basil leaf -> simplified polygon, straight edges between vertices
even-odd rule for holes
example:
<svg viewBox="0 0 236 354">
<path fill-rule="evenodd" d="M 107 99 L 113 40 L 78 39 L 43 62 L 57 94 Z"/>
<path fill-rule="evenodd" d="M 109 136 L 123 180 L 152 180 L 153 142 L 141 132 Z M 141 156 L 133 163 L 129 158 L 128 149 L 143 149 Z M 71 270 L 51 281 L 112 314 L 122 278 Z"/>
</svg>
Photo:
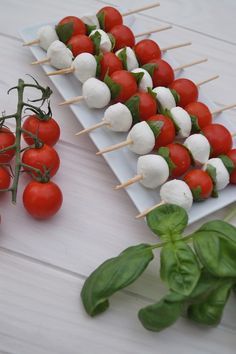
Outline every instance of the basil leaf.
<svg viewBox="0 0 236 354">
<path fill-rule="evenodd" d="M 191 191 L 193 196 L 193 200 L 197 202 L 203 201 L 205 199 L 201 197 L 201 195 L 202 189 L 200 185 L 199 185 L 195 188 L 191 188 Z"/>
<path fill-rule="evenodd" d="M 72 36 L 74 27 L 73 22 L 67 22 L 69 23 L 61 24 L 57 25 L 55 28 L 57 34 L 61 42 L 62 41 L 63 43 L 67 43 L 68 41 Z"/>
<path fill-rule="evenodd" d="M 170 110 L 169 109 L 165 109 L 162 114 L 166 116 L 170 119 L 171 119 L 171 120 L 174 125 L 176 131 L 176 135 L 180 130 L 180 127 L 179 126 L 176 122 L 176 121 L 173 117 L 173 115 L 172 115 Z"/>
<path fill-rule="evenodd" d="M 111 77 L 107 74 L 106 73 L 104 80 L 104 81 L 109 88 L 111 92 L 111 98 L 114 99 L 119 95 L 121 88 L 121 86 L 112 80 Z"/>
<path fill-rule="evenodd" d="M 172 204 L 165 204 L 160 206 L 147 214 L 147 223 L 149 227 L 154 233 L 160 237 L 162 241 L 178 240 L 181 236 L 180 235 L 186 227 L 188 222 L 188 215 L 185 209 L 179 206 Z"/>
<path fill-rule="evenodd" d="M 98 55 L 96 55 L 94 56 L 97 63 L 96 76 L 97 77 L 99 77 L 101 73 L 101 65 L 100 63 L 103 58 L 103 54 L 102 53 Z"/>
<path fill-rule="evenodd" d="M 140 112 L 139 110 L 140 98 L 141 97 L 133 95 L 129 100 L 125 102 L 125 104 L 130 111 L 133 119 L 133 125 L 139 122 L 140 122 Z"/>
<path fill-rule="evenodd" d="M 141 244 L 136 246 L 130 247 L 125 250 L 117 257 L 109 259 L 99 266 L 86 280 L 82 289 L 81 294 L 82 301 L 86 311 L 90 316 L 94 316 L 106 310 L 109 305 L 109 297 L 119 290 L 125 288 L 136 280 L 144 271 L 153 258 L 153 254 L 150 245 L 146 244 Z"/>
<path fill-rule="evenodd" d="M 170 171 L 170 175 L 172 171 L 176 166 L 171 159 L 170 156 L 169 148 L 165 147 L 161 147 L 160 149 L 159 147 L 157 154 L 163 157 L 166 161 L 168 165 Z"/>
<path fill-rule="evenodd" d="M 117 57 L 118 55 L 118 58 L 122 61 L 123 67 L 126 70 L 128 70 L 127 63 L 127 58 L 126 47 L 125 47 L 118 53 Z"/>
<path fill-rule="evenodd" d="M 194 115 L 190 115 L 192 125 L 191 132 L 192 134 L 197 133 L 198 133 L 202 130 L 201 129 L 198 123 L 198 118 Z"/>
<path fill-rule="evenodd" d="M 144 72 L 136 72 L 138 73 L 131 72 L 132 75 L 135 79 L 137 83 L 137 85 L 139 85 L 141 80 L 142 80 L 143 76 L 144 76 Z"/>
<path fill-rule="evenodd" d="M 94 45 L 94 50 L 96 55 L 99 55 L 100 53 L 100 48 L 101 38 L 101 34 L 97 31 L 92 35 L 91 34 L 90 38 L 92 41 Z"/>
<path fill-rule="evenodd" d="M 112 52 L 115 47 L 115 43 L 116 44 L 115 38 L 111 33 L 107 33 L 111 43 L 111 50 Z"/>
<path fill-rule="evenodd" d="M 211 196 L 215 198 L 219 197 L 218 196 L 218 192 L 216 188 L 216 168 L 213 166 L 209 164 L 208 163 L 206 171 L 211 178 L 213 183 L 213 189 L 212 194 Z"/>
<path fill-rule="evenodd" d="M 181 315 L 183 308 L 182 302 L 169 302 L 166 296 L 158 302 L 141 309 L 138 314 L 138 317 L 144 327 L 149 330 L 158 332 L 174 324 Z"/>
<path fill-rule="evenodd" d="M 178 241 L 174 242 L 170 242 L 162 248 L 161 253 L 161 268 L 160 272 L 162 280 L 167 282 L 170 289 L 176 292 L 186 296 L 190 294 L 193 290 L 197 283 L 200 276 L 200 270 L 197 259 L 194 253 L 190 247 L 183 241 Z"/>
<path fill-rule="evenodd" d="M 85 24 L 86 28 L 86 34 L 89 35 L 90 35 L 91 32 L 97 28 L 97 26 L 95 25 L 91 25 Z"/>
<path fill-rule="evenodd" d="M 155 100 L 157 96 L 157 93 L 152 90 L 153 89 L 149 87 L 148 86 L 147 91 Z"/>
<path fill-rule="evenodd" d="M 164 124 L 164 122 L 160 121 L 155 121 L 149 120 L 151 121 L 146 121 L 149 126 L 152 130 L 154 134 L 155 137 L 157 138 L 161 132 L 161 130 Z"/>
<path fill-rule="evenodd" d="M 196 252 L 199 259 L 205 268 L 212 274 L 216 276 L 223 277 L 236 277 L 236 228 L 228 223 L 220 220 L 211 221 L 201 226 L 199 230 L 192 234 L 194 248 Z"/>
<path fill-rule="evenodd" d="M 149 73 L 151 77 L 153 77 L 154 71 L 154 70 L 158 68 L 158 64 L 153 63 L 149 63 L 144 65 L 143 64 L 142 69 L 144 69 Z"/>
<path fill-rule="evenodd" d="M 176 104 L 176 106 L 178 106 L 180 99 L 180 97 L 176 90 L 172 89 L 170 89 L 171 92 L 175 100 Z"/>
<path fill-rule="evenodd" d="M 233 162 L 228 156 L 224 155 L 220 155 L 219 157 L 222 161 L 229 174 L 231 174 L 233 171 L 235 167 L 234 168 L 234 164 Z"/>
<path fill-rule="evenodd" d="M 102 10 L 100 13 L 99 11 L 96 15 L 100 26 L 100 28 L 104 30 L 105 28 L 105 14 Z"/>
</svg>

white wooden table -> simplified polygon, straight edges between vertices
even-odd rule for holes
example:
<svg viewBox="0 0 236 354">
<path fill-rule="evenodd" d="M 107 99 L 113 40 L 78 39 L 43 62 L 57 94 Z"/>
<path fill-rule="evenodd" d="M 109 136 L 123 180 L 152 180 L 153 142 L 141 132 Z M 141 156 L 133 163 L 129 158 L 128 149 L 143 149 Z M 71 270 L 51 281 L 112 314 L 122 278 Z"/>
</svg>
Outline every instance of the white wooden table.
<svg viewBox="0 0 236 354">
<path fill-rule="evenodd" d="M 159 334 L 148 332 L 142 328 L 136 316 L 138 309 L 160 297 L 165 290 L 156 277 L 157 264 L 152 264 L 141 278 L 133 286 L 112 298 L 110 310 L 95 319 L 89 318 L 84 312 L 79 296 L 85 277 L 104 260 L 117 254 L 129 245 L 155 241 L 143 221 L 133 220 L 136 210 L 124 191 L 116 193 L 111 189 L 118 181 L 102 159 L 95 156 L 95 149 L 88 136 L 77 138 L 73 134 L 81 128 L 69 108 L 57 108 L 61 99 L 55 90 L 52 101 L 54 116 L 61 125 L 62 134 L 58 149 L 63 164 L 55 180 L 63 187 L 64 203 L 61 212 L 49 222 L 38 222 L 27 216 L 21 204 L 21 192 L 16 207 L 11 206 L 9 196 L 2 196 L 0 201 L 2 220 L 0 240 L 0 354 L 92 354 L 96 353 L 109 354 L 128 354 L 175 353 L 202 354 L 235 353 L 236 343 L 236 312 L 235 299 L 231 299 L 226 309 L 221 325 L 213 329 L 200 328 L 183 319 L 169 329 Z M 173 55 L 180 63 L 207 56 L 210 61 L 199 68 L 190 68 L 193 79 L 217 73 L 221 76 L 218 81 L 208 85 L 209 98 L 222 104 L 236 102 L 235 86 L 236 28 L 234 17 L 236 6 L 235 0 L 197 0 L 161 0 L 161 7 L 146 12 L 142 16 L 155 18 L 158 24 L 172 23 L 175 28 L 157 35 L 161 45 L 190 40 L 194 43 L 192 47 L 174 51 Z M 105 5 L 105 1 L 59 0 L 0 0 L 0 37 L 1 41 L 0 70 L 0 87 L 1 109 L 11 113 L 15 108 L 15 97 L 6 95 L 7 89 L 16 84 L 18 78 L 29 72 L 46 85 L 51 84 L 40 67 L 31 67 L 32 56 L 27 48 L 22 48 L 18 30 L 28 25 L 59 19 L 66 15 L 94 11 Z M 222 217 L 228 213 L 229 207 L 207 218 Z M 113 5 L 127 6 L 127 0 L 110 0 Z M 152 1 L 136 0 L 129 5 L 135 7 Z M 235 110 L 228 112 L 229 119 L 235 119 Z M 22 178 L 22 184 L 26 184 L 26 179 Z"/>
</svg>

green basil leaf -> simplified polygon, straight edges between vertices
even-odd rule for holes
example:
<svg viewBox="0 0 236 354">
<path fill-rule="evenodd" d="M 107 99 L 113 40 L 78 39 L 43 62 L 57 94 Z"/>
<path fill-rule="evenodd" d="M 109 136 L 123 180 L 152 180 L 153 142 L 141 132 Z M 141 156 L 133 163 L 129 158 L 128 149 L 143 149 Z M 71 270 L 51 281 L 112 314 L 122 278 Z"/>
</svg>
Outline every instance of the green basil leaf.
<svg viewBox="0 0 236 354">
<path fill-rule="evenodd" d="M 98 55 L 96 55 L 94 56 L 97 63 L 96 76 L 97 77 L 99 77 L 101 73 L 101 65 L 100 63 L 103 58 L 103 54 L 101 53 Z"/>
<path fill-rule="evenodd" d="M 94 316 L 106 310 L 109 305 L 109 297 L 119 290 L 125 288 L 136 280 L 144 271 L 153 258 L 153 254 L 150 245 L 146 244 L 141 244 L 136 246 L 130 247 L 125 250 L 117 257 L 109 259 L 99 266 L 86 280 L 82 289 L 81 294 L 82 301 L 86 311 L 90 316 Z"/>
<path fill-rule="evenodd" d="M 208 163 L 206 171 L 211 178 L 213 183 L 213 189 L 212 194 L 211 196 L 215 198 L 219 197 L 218 196 L 218 192 L 216 188 L 216 168 L 213 166 L 209 164 Z"/>
<path fill-rule="evenodd" d="M 101 38 L 101 34 L 97 31 L 92 35 L 91 34 L 90 38 L 92 41 L 94 45 L 95 54 L 98 55 L 100 54 L 100 48 Z"/>
<path fill-rule="evenodd" d="M 100 26 L 100 28 L 104 30 L 105 28 L 105 14 L 102 10 L 100 13 L 99 11 L 96 15 Z"/>
<path fill-rule="evenodd" d="M 211 221 L 201 226 L 197 231 L 192 234 L 194 248 L 196 252 L 199 259 L 205 268 L 212 274 L 216 276 L 223 277 L 236 277 L 236 228 L 228 223 L 220 220 Z"/>
<path fill-rule="evenodd" d="M 170 89 L 171 92 L 175 100 L 176 104 L 176 106 L 178 106 L 180 99 L 180 97 L 176 90 L 172 89 Z"/>
<path fill-rule="evenodd" d="M 180 236 L 183 231 L 186 227 L 188 222 L 188 215 L 185 209 L 179 206 L 172 204 L 165 204 L 160 206 L 147 214 L 147 223 L 149 227 L 154 233 L 160 237 L 162 241 L 178 240 L 182 236 Z"/>
<path fill-rule="evenodd" d="M 127 58 L 126 47 L 125 47 L 118 53 L 117 57 L 118 55 L 118 58 L 122 61 L 123 67 L 126 70 L 128 70 L 127 63 Z"/>
<path fill-rule="evenodd" d="M 151 77 L 153 77 L 154 71 L 154 70 L 158 68 L 158 64 L 153 63 L 149 63 L 144 65 L 143 64 L 142 69 L 144 69 L 149 73 Z"/>
<path fill-rule="evenodd" d="M 198 133 L 202 130 L 201 129 L 198 123 L 198 118 L 194 115 L 190 115 L 192 126 L 191 132 L 192 134 L 197 133 Z"/>
<path fill-rule="evenodd" d="M 187 296 L 192 292 L 196 285 L 200 276 L 200 270 L 198 262 L 196 256 L 191 248 L 183 241 L 177 241 L 175 242 L 170 242 L 163 247 L 161 251 L 161 268 L 160 272 L 162 280 L 166 282 L 171 290 L 181 294 Z"/>
<path fill-rule="evenodd" d="M 202 190 L 201 186 L 197 186 L 196 188 L 192 188 L 191 191 L 193 196 L 193 200 L 197 202 L 203 201 L 205 199 L 201 197 L 201 194 Z"/>
<path fill-rule="evenodd" d="M 173 117 L 173 115 L 172 115 L 170 110 L 169 109 L 165 109 L 162 114 L 168 117 L 173 122 L 176 132 L 176 134 L 179 132 L 180 128 L 176 122 L 176 121 Z"/>
<path fill-rule="evenodd" d="M 132 75 L 135 79 L 137 83 L 137 85 L 139 85 L 141 80 L 142 80 L 143 76 L 144 76 L 144 72 L 136 72 L 138 73 L 131 72 Z"/>
<path fill-rule="evenodd" d="M 70 38 L 72 37 L 73 31 L 74 25 L 73 27 L 73 22 L 67 22 L 69 23 L 61 24 L 57 25 L 55 28 L 57 34 L 61 42 L 62 41 L 63 43 L 67 43 Z"/>
<path fill-rule="evenodd" d="M 164 122 L 160 121 L 155 121 L 149 120 L 151 121 L 146 121 L 149 126 L 152 130 L 154 134 L 155 137 L 157 138 L 161 132 L 161 130 L 164 124 Z"/>
<path fill-rule="evenodd" d="M 147 91 L 155 100 L 157 96 L 157 92 L 156 94 L 152 89 L 152 88 L 149 87 L 148 86 Z"/>
<path fill-rule="evenodd" d="M 85 24 L 86 28 L 86 34 L 89 35 L 90 35 L 91 32 L 97 28 L 97 26 L 95 25 L 91 25 Z"/>
<path fill-rule="evenodd" d="M 220 155 L 219 157 L 222 161 L 228 172 L 230 174 L 232 173 L 235 167 L 234 168 L 234 164 L 233 162 L 228 156 L 224 155 Z"/>
<path fill-rule="evenodd" d="M 111 98 L 114 99 L 119 95 L 121 88 L 121 86 L 112 80 L 111 77 L 107 74 L 106 73 L 104 80 L 104 81 L 109 88 L 111 92 Z"/>
<path fill-rule="evenodd" d="M 166 161 L 168 165 L 170 171 L 170 175 L 172 171 L 176 166 L 173 162 L 170 157 L 169 148 L 165 147 L 161 147 L 160 149 L 159 147 L 157 154 L 163 157 Z"/>
<path fill-rule="evenodd" d="M 140 100 L 139 96 L 137 96 L 133 95 L 129 100 L 125 102 L 125 104 L 130 111 L 132 115 L 133 120 L 133 124 L 140 122 L 140 113 L 139 108 Z"/>
<path fill-rule="evenodd" d="M 115 38 L 111 33 L 107 33 L 111 43 L 111 50 L 112 52 L 115 47 L 115 42 L 116 44 Z"/>
</svg>

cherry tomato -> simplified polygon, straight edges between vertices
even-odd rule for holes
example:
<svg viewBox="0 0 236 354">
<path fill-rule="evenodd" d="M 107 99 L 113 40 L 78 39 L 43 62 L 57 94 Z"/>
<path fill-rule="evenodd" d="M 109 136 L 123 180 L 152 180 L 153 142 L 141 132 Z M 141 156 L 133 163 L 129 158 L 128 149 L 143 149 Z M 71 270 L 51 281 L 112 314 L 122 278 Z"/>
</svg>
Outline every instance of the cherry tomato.
<svg viewBox="0 0 236 354">
<path fill-rule="evenodd" d="M 72 16 L 68 16 L 64 18 L 57 24 L 59 25 L 63 25 L 68 23 L 72 23 L 73 25 L 73 29 L 72 36 L 73 36 L 81 34 L 86 34 L 86 27 L 82 20 L 81 21 L 78 17 Z"/>
<path fill-rule="evenodd" d="M 174 72 L 171 66 L 165 61 L 161 59 L 153 59 L 147 64 L 156 64 L 156 68 L 154 70 L 152 78 L 154 87 L 162 86 L 167 87 L 173 82 L 174 78 Z"/>
<path fill-rule="evenodd" d="M 50 177 L 53 177 L 56 173 L 60 165 L 60 160 L 58 154 L 55 149 L 48 145 L 44 144 L 41 148 L 31 148 L 27 150 L 23 153 L 22 160 L 23 163 L 38 169 L 43 173 L 45 172 L 45 169 L 50 171 Z M 26 171 L 31 171 L 34 176 L 38 176 L 37 172 L 32 172 L 32 170 L 25 168 Z"/>
<path fill-rule="evenodd" d="M 70 48 L 72 52 L 74 57 L 82 53 L 87 53 L 94 54 L 94 46 L 93 42 L 90 37 L 80 34 L 71 37 L 67 44 L 69 48 Z"/>
<path fill-rule="evenodd" d="M 14 144 L 15 142 L 15 135 L 11 132 L 9 128 L 3 127 L 1 127 L 0 130 L 0 150 L 3 149 L 4 149 Z M 0 153 L 0 163 L 7 163 L 12 159 L 15 154 L 15 149 L 11 149 L 4 152 Z"/>
<path fill-rule="evenodd" d="M 201 129 L 207 125 L 211 124 L 212 122 L 212 115 L 209 109 L 204 103 L 200 102 L 193 102 L 185 106 L 185 110 L 191 115 L 196 117 L 197 118 L 197 122 L 199 126 Z"/>
<path fill-rule="evenodd" d="M 187 172 L 191 165 L 191 160 L 190 155 L 188 151 L 184 146 L 177 143 L 171 143 L 173 144 L 169 144 L 165 147 L 169 149 L 169 156 L 172 162 L 173 162 L 175 166 L 170 173 L 170 177 L 172 178 L 176 178 L 181 176 L 185 173 Z"/>
<path fill-rule="evenodd" d="M 54 183 L 50 181 L 45 183 L 35 181 L 31 181 L 26 187 L 23 194 L 23 203 L 25 208 L 32 217 L 39 219 L 46 219 L 56 214 L 60 208 L 62 204 L 63 198 L 62 193 L 59 187 Z"/>
<path fill-rule="evenodd" d="M 98 79 L 103 80 L 107 72 L 110 76 L 113 72 L 124 69 L 123 68 L 123 65 L 121 60 L 113 53 L 111 52 L 106 52 L 108 53 L 104 53 L 101 61 L 100 62 L 101 72 Z"/>
<path fill-rule="evenodd" d="M 9 188 L 11 180 L 10 174 L 7 168 L 6 168 L 2 166 L 0 166 L 0 190 Z"/>
<path fill-rule="evenodd" d="M 204 127 L 202 130 L 203 133 L 208 140 L 210 144 L 211 148 L 211 157 L 216 157 L 222 154 L 227 154 L 227 152 L 231 149 L 233 144 L 232 137 L 229 131 L 223 125 L 219 124 L 211 124 L 209 125 Z"/>
<path fill-rule="evenodd" d="M 99 10 L 98 14 L 97 12 L 97 17 L 99 18 L 103 17 L 104 18 L 103 27 L 101 21 L 99 21 L 100 23 L 101 28 L 107 32 L 109 32 L 114 26 L 118 25 L 122 25 L 123 21 L 122 16 L 118 10 L 113 7 L 109 6 L 106 6 Z"/>
<path fill-rule="evenodd" d="M 143 65 L 150 62 L 151 60 L 156 59 L 160 59 L 161 57 L 161 51 L 157 43 L 152 40 L 148 39 L 145 39 L 140 41 L 135 45 L 134 50 L 140 65 Z"/>
<path fill-rule="evenodd" d="M 206 171 L 196 169 L 190 171 L 185 175 L 184 180 L 188 185 L 191 190 L 193 195 L 193 199 L 196 201 L 201 201 L 206 199 L 210 197 L 212 193 L 213 189 L 213 183 L 211 178 Z"/>
<path fill-rule="evenodd" d="M 133 32 L 127 26 L 123 25 L 115 25 L 110 31 L 110 35 L 111 33 L 115 40 L 115 44 L 114 51 L 116 51 L 122 48 L 127 47 L 133 47 L 135 43 L 135 38 Z"/>
<path fill-rule="evenodd" d="M 186 106 L 190 103 L 195 102 L 197 101 L 198 97 L 198 89 L 194 82 L 188 79 L 182 78 L 180 78 L 175 80 L 170 84 L 169 88 L 174 90 L 179 94 L 180 98 L 178 105 L 184 108 Z"/>
<path fill-rule="evenodd" d="M 231 172 L 230 177 L 230 183 L 232 184 L 236 184 L 236 148 L 229 150 L 226 155 L 231 159 L 234 165 L 234 170 Z"/>
<path fill-rule="evenodd" d="M 27 131 L 35 135 L 44 143 L 51 146 L 55 145 L 59 139 L 60 135 L 60 128 L 57 122 L 52 118 L 46 121 L 47 120 L 44 121 L 37 117 L 37 115 L 31 115 L 25 120 L 23 125 L 22 128 Z M 34 141 L 32 137 L 28 134 L 27 133 L 23 133 L 23 137 L 25 141 L 28 145 L 33 145 Z"/>
<path fill-rule="evenodd" d="M 132 100 L 132 97 L 138 97 L 139 99 L 139 111 L 140 121 L 146 120 L 152 116 L 157 112 L 157 102 L 155 98 L 150 94 L 146 92 L 136 92 L 131 98 Z"/>
<path fill-rule="evenodd" d="M 113 73 L 112 73 L 110 77 L 114 82 L 120 86 L 120 91 L 118 95 L 114 100 L 114 102 L 119 102 L 123 103 L 126 101 L 133 95 L 137 92 L 138 88 L 136 80 L 133 75 L 129 72 L 125 70 L 120 70 Z"/>
<path fill-rule="evenodd" d="M 161 147 L 161 146 L 165 146 L 173 142 L 175 138 L 176 134 L 175 127 L 171 119 L 161 114 L 157 114 L 152 116 L 147 120 L 147 123 L 152 123 L 152 122 L 158 126 L 160 126 L 160 132 L 156 137 L 155 145 L 154 149 L 157 149 Z"/>
</svg>

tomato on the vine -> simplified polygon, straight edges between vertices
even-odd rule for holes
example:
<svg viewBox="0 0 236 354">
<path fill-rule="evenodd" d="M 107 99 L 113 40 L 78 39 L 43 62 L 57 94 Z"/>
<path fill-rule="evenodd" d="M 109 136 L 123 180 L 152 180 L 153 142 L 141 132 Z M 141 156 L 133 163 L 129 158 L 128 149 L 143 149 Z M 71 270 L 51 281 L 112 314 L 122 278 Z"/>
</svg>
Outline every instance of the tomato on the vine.
<svg viewBox="0 0 236 354">
<path fill-rule="evenodd" d="M 230 177 L 230 183 L 232 184 L 236 184 L 236 148 L 229 150 L 226 155 L 230 158 L 234 165 L 234 170 L 231 172 Z"/>
<path fill-rule="evenodd" d="M 145 39 L 140 41 L 135 45 L 134 49 L 136 56 L 141 66 L 142 65 L 143 65 L 150 62 L 151 60 L 156 59 L 160 59 L 161 57 L 161 51 L 158 45 L 155 41 L 149 39 Z"/>
<path fill-rule="evenodd" d="M 81 34 L 86 34 L 86 27 L 83 21 L 78 18 L 79 17 L 72 16 L 68 16 L 64 18 L 57 24 L 60 25 L 64 25 L 68 23 L 72 23 L 73 25 L 73 29 L 72 36 L 78 35 Z"/>
<path fill-rule="evenodd" d="M 11 181 L 10 173 L 9 172 L 7 168 L 3 166 L 0 166 L 0 190 L 9 188 Z"/>
<path fill-rule="evenodd" d="M 146 121 L 151 125 L 156 124 L 159 130 L 159 134 L 156 136 L 155 145 L 154 149 L 157 149 L 161 147 L 161 146 L 165 146 L 173 142 L 175 138 L 176 132 L 175 127 L 171 119 L 161 114 L 157 114 L 152 116 Z"/>
<path fill-rule="evenodd" d="M 199 169 L 195 169 L 190 171 L 184 176 L 184 180 L 188 185 L 191 190 L 193 195 L 193 199 L 196 201 L 201 201 L 206 199 L 210 197 L 212 193 L 213 189 L 213 183 L 211 178 L 206 171 L 204 171 Z"/>
<path fill-rule="evenodd" d="M 30 115 L 24 122 L 22 128 L 26 131 L 32 134 L 33 134 L 44 143 L 51 146 L 55 145 L 59 139 L 60 135 L 60 128 L 57 122 L 52 118 L 45 120 L 40 119 L 37 115 Z M 23 132 L 23 137 L 25 141 L 28 145 L 32 145 L 34 144 L 34 140 L 30 135 L 25 132 Z"/>
<path fill-rule="evenodd" d="M 130 28 L 124 25 L 115 25 L 110 31 L 110 35 L 111 33 L 115 40 L 115 45 L 114 50 L 116 51 L 122 48 L 127 47 L 133 47 L 135 43 L 135 38 L 133 33 L 130 29 Z"/>
<path fill-rule="evenodd" d="M 181 176 L 185 173 L 187 172 L 191 165 L 191 159 L 190 155 L 188 151 L 183 145 L 176 143 L 171 143 L 173 144 L 169 144 L 165 147 L 169 149 L 169 157 L 175 166 L 170 173 L 170 177 L 172 178 L 176 178 Z"/>
<path fill-rule="evenodd" d="M 154 87 L 162 86 L 167 87 L 173 82 L 174 78 L 174 72 L 172 68 L 167 62 L 162 59 L 153 59 L 147 64 L 154 64 L 157 66 L 156 67 L 153 72 L 152 78 Z"/>
<path fill-rule="evenodd" d="M 180 106 L 184 108 L 190 103 L 195 102 L 197 101 L 198 97 L 198 89 L 194 82 L 188 79 L 182 78 L 180 78 L 175 80 L 170 84 L 169 88 L 174 90 L 178 93 L 180 100 L 178 104 Z"/>
<path fill-rule="evenodd" d="M 1 127 L 0 130 L 0 150 L 3 149 L 7 148 L 10 146 L 15 144 L 15 135 L 11 132 L 9 128 L 5 127 Z M 0 163 L 9 163 L 15 154 L 15 149 L 11 149 L 4 152 L 0 152 Z"/>
<path fill-rule="evenodd" d="M 129 72 L 125 70 L 120 70 L 113 73 L 112 73 L 110 77 L 114 82 L 120 86 L 120 88 L 119 92 L 117 96 L 114 100 L 114 102 L 119 102 L 123 103 L 126 101 L 133 95 L 137 92 L 138 88 L 136 80 L 134 76 Z"/>
<path fill-rule="evenodd" d="M 74 57 L 82 53 L 87 53 L 94 54 L 94 46 L 93 42 L 90 37 L 87 36 L 83 34 L 77 34 L 79 35 L 75 35 L 70 38 L 67 44 L 70 49 L 72 52 Z"/>
<path fill-rule="evenodd" d="M 206 126 L 202 129 L 203 133 L 208 140 L 210 144 L 211 148 L 211 157 L 216 157 L 222 154 L 227 154 L 232 147 L 233 143 L 231 134 L 230 133 L 227 128 L 220 124 L 210 124 Z"/>
<path fill-rule="evenodd" d="M 185 110 L 191 115 L 196 117 L 198 125 L 200 128 L 201 129 L 207 125 L 211 124 L 212 122 L 212 115 L 209 109 L 204 103 L 200 102 L 192 102 L 185 106 Z"/>
<path fill-rule="evenodd" d="M 49 172 L 50 177 L 53 177 L 56 173 L 59 168 L 60 164 L 60 160 L 58 154 L 54 148 L 46 144 L 45 143 L 42 147 L 36 148 L 38 147 L 32 148 L 30 148 L 24 151 L 22 158 L 23 163 L 32 167 L 40 170 L 44 175 L 46 171 L 50 171 Z M 36 177 L 40 175 L 35 171 L 31 170 L 30 168 L 24 167 L 24 170 L 31 173 Z"/>
<path fill-rule="evenodd" d="M 121 25 L 123 22 L 122 16 L 118 10 L 113 7 L 109 6 L 106 6 L 104 7 L 98 11 L 97 16 L 99 20 L 100 20 L 101 17 L 101 21 L 100 21 L 99 21 L 101 28 L 107 32 L 109 32 L 113 27 L 117 25 Z"/>
<path fill-rule="evenodd" d="M 39 219 L 46 219 L 56 214 L 60 208 L 62 204 L 63 198 L 62 193 L 59 187 L 54 183 L 50 181 L 45 183 L 40 182 L 36 181 L 31 181 L 26 187 L 23 194 L 23 203 L 25 208 L 32 217 Z"/>
<path fill-rule="evenodd" d="M 122 62 L 114 53 L 110 52 L 105 52 L 107 53 L 104 53 L 102 58 L 100 62 L 100 66 L 101 70 L 99 77 L 100 80 L 103 80 L 106 74 L 111 75 L 113 72 L 124 69 L 123 68 L 123 66 Z"/>
</svg>

